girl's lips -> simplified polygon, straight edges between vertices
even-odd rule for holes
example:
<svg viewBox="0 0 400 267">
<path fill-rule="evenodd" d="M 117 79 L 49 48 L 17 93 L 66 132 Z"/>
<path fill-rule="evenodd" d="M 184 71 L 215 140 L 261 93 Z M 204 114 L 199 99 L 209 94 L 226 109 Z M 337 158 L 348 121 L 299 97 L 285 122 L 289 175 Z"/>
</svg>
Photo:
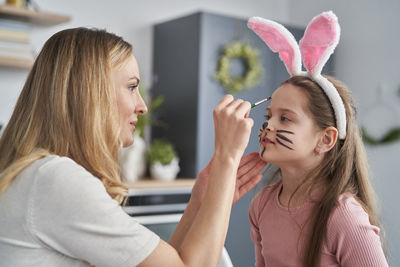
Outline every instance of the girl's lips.
<svg viewBox="0 0 400 267">
<path fill-rule="evenodd" d="M 262 138 L 261 142 L 263 145 L 272 144 L 276 144 L 269 139 L 269 138 L 265 136 L 265 137 Z"/>
</svg>

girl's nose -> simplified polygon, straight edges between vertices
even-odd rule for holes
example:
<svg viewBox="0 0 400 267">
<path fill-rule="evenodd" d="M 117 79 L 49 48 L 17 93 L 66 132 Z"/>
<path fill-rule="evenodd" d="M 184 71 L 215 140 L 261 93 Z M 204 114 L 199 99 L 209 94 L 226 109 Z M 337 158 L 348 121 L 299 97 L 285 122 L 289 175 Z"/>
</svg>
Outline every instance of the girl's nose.
<svg viewBox="0 0 400 267">
<path fill-rule="evenodd" d="M 271 122 L 265 121 L 262 126 L 263 131 L 264 130 L 271 131 L 273 130 L 273 126 L 272 126 Z"/>
</svg>

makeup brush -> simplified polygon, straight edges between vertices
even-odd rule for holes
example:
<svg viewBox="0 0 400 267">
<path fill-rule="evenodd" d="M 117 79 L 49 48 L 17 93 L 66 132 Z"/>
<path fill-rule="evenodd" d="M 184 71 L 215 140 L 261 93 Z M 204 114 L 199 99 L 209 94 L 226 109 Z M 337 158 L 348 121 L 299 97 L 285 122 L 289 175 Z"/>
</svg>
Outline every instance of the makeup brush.
<svg viewBox="0 0 400 267">
<path fill-rule="evenodd" d="M 251 108 L 253 108 L 259 105 L 260 104 L 261 104 L 272 99 L 270 98 L 272 97 L 268 97 L 251 105 Z"/>
</svg>

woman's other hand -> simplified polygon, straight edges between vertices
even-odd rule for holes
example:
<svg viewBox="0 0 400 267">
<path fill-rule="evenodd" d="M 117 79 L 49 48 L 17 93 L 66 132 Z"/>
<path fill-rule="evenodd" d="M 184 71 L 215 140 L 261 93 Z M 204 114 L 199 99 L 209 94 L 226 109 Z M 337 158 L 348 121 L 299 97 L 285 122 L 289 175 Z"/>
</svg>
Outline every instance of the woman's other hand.
<svg viewBox="0 0 400 267">
<path fill-rule="evenodd" d="M 237 173 L 235 191 L 233 200 L 233 204 L 235 203 L 255 186 L 260 180 L 263 175 L 258 173 L 265 167 L 266 163 L 259 156 L 259 152 L 254 152 L 242 157 L 239 166 Z M 199 172 L 197 179 L 192 191 L 192 201 L 196 202 L 199 207 L 204 197 L 207 187 L 208 179 L 212 163 L 212 159 L 205 168 Z"/>
</svg>

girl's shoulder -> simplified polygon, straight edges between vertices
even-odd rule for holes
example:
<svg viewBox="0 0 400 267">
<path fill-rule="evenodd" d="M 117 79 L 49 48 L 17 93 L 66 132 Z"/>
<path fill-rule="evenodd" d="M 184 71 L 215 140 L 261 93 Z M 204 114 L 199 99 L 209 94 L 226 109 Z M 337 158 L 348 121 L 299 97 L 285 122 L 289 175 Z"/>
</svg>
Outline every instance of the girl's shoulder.
<svg viewBox="0 0 400 267">
<path fill-rule="evenodd" d="M 371 230 L 377 234 L 379 234 L 379 228 L 371 224 L 369 220 L 369 215 L 365 210 L 362 205 L 356 198 L 352 193 L 346 192 L 339 196 L 337 203 L 331 214 L 330 218 L 328 222 L 328 232 L 335 236 L 339 233 L 348 234 L 356 232 L 361 229 L 366 230 Z"/>
</svg>

